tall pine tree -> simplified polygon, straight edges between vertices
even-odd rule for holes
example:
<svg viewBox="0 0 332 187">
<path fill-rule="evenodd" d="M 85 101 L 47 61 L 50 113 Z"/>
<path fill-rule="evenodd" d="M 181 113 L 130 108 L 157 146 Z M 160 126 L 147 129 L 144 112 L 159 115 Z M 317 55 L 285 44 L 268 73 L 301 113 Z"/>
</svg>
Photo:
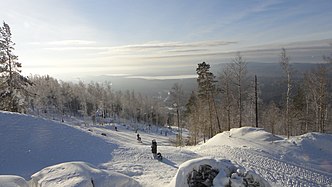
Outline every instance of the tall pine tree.
<svg viewBox="0 0 332 187">
<path fill-rule="evenodd" d="M 215 77 L 211 71 L 210 73 L 210 65 L 204 62 L 203 62 L 199 64 L 198 65 L 198 69 L 197 67 L 196 71 L 198 75 L 197 81 L 198 83 L 198 95 L 200 99 L 204 102 L 207 102 L 208 106 L 209 114 L 209 119 L 210 123 L 209 130 L 209 135 L 211 138 L 214 134 L 214 131 L 212 122 L 213 110 L 214 109 L 217 121 L 218 129 L 219 132 L 221 132 L 221 127 L 218 115 L 214 98 L 216 91 L 215 81 Z"/>
<path fill-rule="evenodd" d="M 4 22 L 3 21 L 3 25 L 0 29 L 0 76 L 1 84 L 0 82 L 1 87 L 0 96 L 0 105 L 1 109 L 16 112 L 22 111 L 24 104 L 24 97 L 28 94 L 25 87 L 31 83 L 27 78 L 21 75 L 21 71 L 20 69 L 22 66 L 20 62 L 18 62 L 18 56 L 13 54 L 15 44 L 12 40 L 12 36 L 11 31 L 9 25 Z"/>
</svg>

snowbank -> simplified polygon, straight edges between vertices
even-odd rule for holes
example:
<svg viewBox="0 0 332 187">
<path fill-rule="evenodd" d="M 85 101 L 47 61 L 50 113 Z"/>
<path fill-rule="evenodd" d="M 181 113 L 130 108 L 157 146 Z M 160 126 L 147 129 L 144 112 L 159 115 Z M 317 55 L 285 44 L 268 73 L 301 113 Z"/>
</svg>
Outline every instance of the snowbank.
<svg viewBox="0 0 332 187">
<path fill-rule="evenodd" d="M 216 135 L 207 141 L 206 143 L 202 144 L 201 143 L 202 147 L 211 146 L 230 145 L 228 146 L 241 147 L 252 146 L 254 142 L 255 145 L 256 143 L 256 148 L 261 148 L 261 147 L 257 145 L 263 145 L 267 143 L 271 143 L 273 141 L 281 141 L 285 139 L 278 136 L 277 136 L 265 131 L 265 130 L 261 128 L 247 127 L 244 127 L 240 128 L 234 128 L 229 131 L 225 131 Z"/>
<path fill-rule="evenodd" d="M 92 135 L 91 134 L 60 123 L 31 116 L 7 112 L 0 112 L 0 135 L 1 139 L 0 148 L 0 174 L 15 175 L 23 176 L 28 181 L 32 174 L 48 166 L 64 162 L 77 161 L 82 161 L 97 165 L 108 161 L 112 159 L 111 153 L 118 145 L 112 144 Z"/>
<path fill-rule="evenodd" d="M 243 167 L 235 165 L 231 161 L 227 160 L 219 160 L 212 158 L 205 157 L 186 161 L 185 163 L 181 164 L 176 175 L 172 180 L 169 187 L 189 187 L 189 182 L 188 177 L 191 178 L 192 176 L 192 171 L 199 171 L 201 166 L 208 165 L 214 169 L 218 171 L 218 173 L 215 177 L 212 182 L 214 187 L 233 186 L 245 186 L 244 184 L 250 183 L 251 184 L 255 184 L 262 187 L 266 186 L 270 186 L 264 179 L 252 171 L 246 171 Z M 210 181 L 204 181 L 208 183 Z"/>
<path fill-rule="evenodd" d="M 295 137 L 292 137 L 289 141 L 298 147 L 298 151 L 289 151 L 287 156 L 296 158 L 298 163 L 299 162 L 310 167 L 331 173 L 332 173 L 332 134 L 326 134 L 314 132 Z"/>
<path fill-rule="evenodd" d="M 0 175 L 0 187 L 29 187 L 28 183 L 21 177 L 13 175 Z"/>
<path fill-rule="evenodd" d="M 110 171 L 102 170 L 96 168 L 84 162 L 68 162 L 48 167 L 32 175 L 31 185 L 35 187 L 61 186 L 72 187 L 84 187 L 88 186 L 105 187 L 111 186 L 124 187 L 139 187 L 141 186 L 138 182 L 131 178 L 125 175 L 118 173 Z"/>
<path fill-rule="evenodd" d="M 283 140 L 283 138 L 277 136 L 265 131 L 263 128 L 245 127 L 241 127 L 243 128 L 234 128 L 230 130 L 230 137 L 234 137 L 239 138 L 250 140 L 269 141 Z"/>
</svg>

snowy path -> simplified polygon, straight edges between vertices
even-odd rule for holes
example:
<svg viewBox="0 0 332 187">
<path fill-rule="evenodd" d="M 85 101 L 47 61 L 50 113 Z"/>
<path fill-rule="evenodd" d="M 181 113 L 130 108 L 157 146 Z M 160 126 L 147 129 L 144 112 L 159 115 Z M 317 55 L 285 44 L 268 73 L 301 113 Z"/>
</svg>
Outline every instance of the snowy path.
<svg viewBox="0 0 332 187">
<path fill-rule="evenodd" d="M 170 145 L 169 136 L 163 136 L 159 134 L 140 132 L 139 133 L 142 138 L 142 143 L 138 143 L 136 139 L 136 133 L 123 127 L 118 125 L 118 131 L 115 131 L 113 126 L 95 127 L 90 127 L 92 136 L 98 136 L 108 142 L 119 145 L 119 147 L 112 152 L 112 160 L 99 166 L 99 167 L 103 169 L 115 171 L 132 177 L 138 181 L 144 186 L 148 187 L 157 186 L 166 186 L 172 179 L 175 175 L 180 164 L 188 160 L 199 157 L 196 153 L 182 148 L 178 148 Z M 151 140 L 156 138 L 158 145 L 158 152 L 161 152 L 163 156 L 163 161 L 159 161 L 153 158 L 151 151 Z M 104 132 L 106 136 L 99 135 Z"/>
</svg>

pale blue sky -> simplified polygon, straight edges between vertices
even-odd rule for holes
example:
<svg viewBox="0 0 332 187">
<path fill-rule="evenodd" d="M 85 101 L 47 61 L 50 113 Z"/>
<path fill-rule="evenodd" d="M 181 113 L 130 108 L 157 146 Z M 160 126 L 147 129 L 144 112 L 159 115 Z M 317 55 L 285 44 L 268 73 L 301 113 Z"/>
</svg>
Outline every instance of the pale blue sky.
<svg viewBox="0 0 332 187">
<path fill-rule="evenodd" d="M 173 0 L 169 1 L 157 0 L 0 0 L 0 18 L 11 26 L 14 42 L 17 44 L 15 54 L 19 56 L 25 74 L 48 74 L 63 79 L 88 75 L 113 74 L 125 74 L 135 76 L 189 74 L 181 72 L 191 72 L 195 74 L 196 64 L 205 61 L 212 63 L 221 63 L 231 57 L 227 56 L 228 52 L 243 51 L 260 48 L 279 47 L 287 47 L 289 43 L 328 39 L 332 39 L 332 0 L 326 0 L 215 0 Z M 328 46 L 329 42 L 319 42 L 319 45 Z"/>
</svg>

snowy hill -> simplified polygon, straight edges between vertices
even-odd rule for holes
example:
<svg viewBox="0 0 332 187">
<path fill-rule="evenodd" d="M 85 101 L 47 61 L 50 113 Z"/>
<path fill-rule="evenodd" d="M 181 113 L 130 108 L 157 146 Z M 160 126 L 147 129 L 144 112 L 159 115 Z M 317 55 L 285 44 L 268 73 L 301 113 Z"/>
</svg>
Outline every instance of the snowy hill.
<svg viewBox="0 0 332 187">
<path fill-rule="evenodd" d="M 316 133 L 311 133 L 289 139 L 273 135 L 259 128 L 245 127 L 221 133 L 212 138 L 204 144 L 181 148 L 172 146 L 169 139 L 174 137 L 170 131 L 167 136 L 160 132 L 166 130 L 157 128 L 147 129 L 142 124 L 139 133 L 142 139 L 142 143 L 138 143 L 136 139 L 135 126 L 115 124 L 90 126 L 78 125 L 73 119 L 70 123 L 75 125 L 61 123 L 31 116 L 6 112 L 0 112 L 0 184 L 25 186 L 40 183 L 62 186 L 82 186 L 93 181 L 96 186 L 104 186 L 112 181 L 123 186 L 169 186 L 183 185 L 188 174 L 183 172 L 179 176 L 179 171 L 189 172 L 193 169 L 198 167 L 197 163 L 210 164 L 215 168 L 226 171 L 222 168 L 240 168 L 260 175 L 273 186 L 328 186 L 332 184 L 332 135 Z M 158 150 L 164 157 L 163 162 L 153 159 L 150 146 L 152 138 L 158 141 Z M 226 175 L 222 175 L 217 186 L 222 186 Z M 222 159 L 232 160 L 232 164 L 227 162 Z M 241 174 L 238 169 L 239 176 L 232 179 L 238 179 Z M 119 131 L 114 131 L 116 126 Z M 24 183 L 24 179 L 30 182 Z"/>
<path fill-rule="evenodd" d="M 112 159 L 112 151 L 117 148 L 117 144 L 111 144 L 97 137 L 89 136 L 86 132 L 80 131 L 69 126 L 52 121 L 47 120 L 25 115 L 20 115 L 13 113 L 0 112 L 0 135 L 1 139 L 0 148 L 0 174 L 12 174 L 19 175 L 27 179 L 29 179 L 32 174 L 48 166 L 64 162 L 75 161 L 85 161 L 97 165 L 108 161 Z"/>
</svg>

